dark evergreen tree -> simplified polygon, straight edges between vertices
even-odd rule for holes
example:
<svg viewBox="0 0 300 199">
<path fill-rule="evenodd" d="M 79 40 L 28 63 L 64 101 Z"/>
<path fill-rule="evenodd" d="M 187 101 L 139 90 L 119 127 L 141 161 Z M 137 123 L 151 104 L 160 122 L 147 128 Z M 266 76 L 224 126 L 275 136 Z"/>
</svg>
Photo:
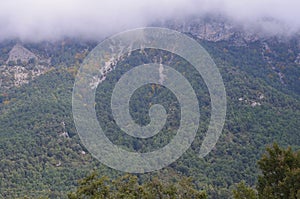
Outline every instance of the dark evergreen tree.
<svg viewBox="0 0 300 199">
<path fill-rule="evenodd" d="M 288 149 L 284 149 L 280 148 L 277 144 L 274 144 L 273 147 L 268 147 L 267 152 L 258 162 L 259 167 L 262 171 L 262 175 L 259 176 L 258 179 L 257 189 L 259 194 L 259 198 L 264 199 L 268 198 L 277 199 L 297 199 L 297 194 L 299 197 L 300 189 L 300 151 L 296 152 L 293 152 L 290 147 Z"/>
</svg>

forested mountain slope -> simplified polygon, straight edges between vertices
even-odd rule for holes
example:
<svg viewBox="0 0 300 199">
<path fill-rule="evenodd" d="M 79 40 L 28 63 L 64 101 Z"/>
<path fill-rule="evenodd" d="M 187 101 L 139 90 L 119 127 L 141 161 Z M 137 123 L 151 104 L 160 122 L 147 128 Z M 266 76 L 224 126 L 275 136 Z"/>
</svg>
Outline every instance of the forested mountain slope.
<svg viewBox="0 0 300 199">
<path fill-rule="evenodd" d="M 257 171 L 256 162 L 264 151 L 266 145 L 276 142 L 283 146 L 291 146 L 295 149 L 300 149 L 300 88 L 300 70 L 299 59 L 300 47 L 297 38 L 291 38 L 283 41 L 277 38 L 244 41 L 243 45 L 236 45 L 234 38 L 212 41 L 203 40 L 194 34 L 188 33 L 202 44 L 211 55 L 219 69 L 223 78 L 227 94 L 227 115 L 224 130 L 214 150 L 202 160 L 197 156 L 203 135 L 208 125 L 210 102 L 207 89 L 200 76 L 188 73 L 194 71 L 187 63 L 175 58 L 174 67 L 188 78 L 198 90 L 197 96 L 200 100 L 201 122 L 197 137 L 192 146 L 181 158 L 162 171 L 154 173 L 165 179 L 172 180 L 172 176 L 192 176 L 198 189 L 206 190 L 212 198 L 228 198 L 235 183 L 244 180 L 252 186 L 256 181 Z M 74 188 L 78 180 L 94 169 L 99 170 L 103 175 L 118 176 L 121 172 L 114 171 L 101 164 L 89 154 L 80 141 L 75 128 L 72 116 L 72 91 L 76 73 L 83 59 L 97 43 L 68 39 L 57 42 L 27 43 L 20 44 L 15 41 L 7 41 L 0 44 L 1 56 L 0 141 L 0 197 L 7 198 L 21 197 L 25 195 L 30 197 L 47 196 L 52 198 L 66 197 L 66 192 Z M 114 71 L 109 74 L 106 81 L 100 84 L 97 91 L 97 113 L 100 123 L 111 122 L 110 111 L 107 105 L 109 98 L 106 91 L 111 89 L 118 76 L 128 70 L 124 65 L 132 66 L 150 62 L 159 57 L 167 64 L 170 56 L 165 52 L 153 52 L 149 50 L 144 54 L 136 50 L 129 61 L 121 61 Z M 108 128 L 108 137 L 129 150 L 143 151 L 163 145 L 174 135 L 178 121 L 176 121 L 176 103 L 166 106 L 175 111 L 175 116 L 169 118 L 168 122 L 173 125 L 174 129 L 166 129 L 156 137 L 151 147 L 142 142 L 131 139 L 118 132 L 113 122 Z M 166 96 L 173 97 L 170 93 L 159 87 L 145 86 L 133 98 L 137 111 L 132 113 L 139 123 L 147 123 L 147 108 L 150 102 L 163 102 Z M 34 59 L 7 62 L 11 50 L 16 44 L 21 45 L 35 54 Z M 138 175 L 141 181 L 146 180 L 150 174 Z M 16 78 L 23 80 L 16 85 Z"/>
</svg>

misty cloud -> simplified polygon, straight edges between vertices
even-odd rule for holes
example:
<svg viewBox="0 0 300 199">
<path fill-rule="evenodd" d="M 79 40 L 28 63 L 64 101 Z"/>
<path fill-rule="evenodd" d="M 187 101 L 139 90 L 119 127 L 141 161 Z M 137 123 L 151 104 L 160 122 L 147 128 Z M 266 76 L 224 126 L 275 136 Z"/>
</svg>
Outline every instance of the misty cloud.
<svg viewBox="0 0 300 199">
<path fill-rule="evenodd" d="M 43 0 L 39 1 L 33 0 L 0 0 L 0 40 L 6 39 L 19 38 L 23 40 L 32 40 L 57 39 L 64 36 L 90 38 L 101 38 L 126 29 L 139 27 L 148 25 L 158 20 L 164 20 L 172 18 L 182 18 L 190 16 L 199 16 L 207 14 L 220 14 L 246 27 L 256 27 L 268 31 L 289 34 L 296 32 L 300 29 L 300 2 L 297 0 L 289 0 L 285 1 L 279 0 L 150 0 L 84 0 Z"/>
</svg>

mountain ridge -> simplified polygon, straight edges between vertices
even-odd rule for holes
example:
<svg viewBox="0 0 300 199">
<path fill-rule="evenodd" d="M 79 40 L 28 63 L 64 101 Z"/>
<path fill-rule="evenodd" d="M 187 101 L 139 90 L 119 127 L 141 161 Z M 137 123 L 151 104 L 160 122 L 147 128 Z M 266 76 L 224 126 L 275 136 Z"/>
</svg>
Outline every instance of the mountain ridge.
<svg viewBox="0 0 300 199">
<path fill-rule="evenodd" d="M 194 33 L 185 33 L 198 41 L 210 54 L 218 67 L 223 78 L 227 93 L 228 101 L 228 111 L 223 132 L 215 148 L 204 160 L 197 157 L 197 151 L 201 143 L 201 138 L 209 120 L 209 96 L 201 82 L 196 79 L 191 78 L 196 85 L 200 84 L 201 108 L 201 114 L 202 120 L 197 138 L 190 149 L 177 161 L 165 169 L 158 172 L 165 173 L 163 178 L 172 178 L 172 174 L 191 176 L 195 178 L 194 182 L 199 189 L 205 189 L 212 198 L 229 198 L 231 190 L 237 182 L 244 180 L 251 185 L 255 184 L 257 169 L 255 163 L 263 152 L 266 145 L 275 141 L 284 146 L 289 145 L 298 150 L 300 144 L 299 132 L 300 127 L 298 121 L 300 114 L 299 66 L 296 62 L 300 45 L 292 40 L 288 41 L 272 38 L 265 40 L 255 40 L 239 45 L 232 41 L 236 36 L 223 40 L 210 41 L 202 39 Z M 8 88 L 1 86 L 0 105 L 0 152 L 1 156 L 0 165 L 0 192 L 5 198 L 28 197 L 39 197 L 62 198 L 66 197 L 65 192 L 74 188 L 77 184 L 76 180 L 81 178 L 94 169 L 100 171 L 102 175 L 119 176 L 120 172 L 115 171 L 103 165 L 93 158 L 81 143 L 76 131 L 73 120 L 71 98 L 74 79 L 81 62 L 90 51 L 96 46 L 97 42 L 85 42 L 74 39 L 66 39 L 62 41 L 21 44 L 37 56 L 49 59 L 49 63 L 42 66 L 48 70 L 23 84 L 15 85 L 9 83 L 15 81 L 15 76 L 4 73 L 15 67 L 23 67 L 31 71 L 40 64 L 38 60 L 32 63 L 26 63 L 22 66 L 15 63 L 9 67 L 6 63 L 9 53 L 17 41 L 4 43 L 0 43 L 1 61 L 1 80 L 12 85 Z M 132 149 L 142 147 L 144 143 L 129 139 L 119 135 L 108 110 L 96 105 L 100 120 L 108 119 L 108 135 L 112 137 L 114 142 L 123 142 L 126 148 Z M 149 106 L 148 101 L 164 95 L 158 95 L 161 88 L 155 88 L 156 97 L 151 87 L 134 97 L 141 111 L 133 114 L 142 120 L 146 118 L 144 109 Z M 159 58 L 168 64 L 168 55 L 163 52 L 155 52 L 147 51 L 147 55 L 139 52 L 134 52 L 132 62 L 123 60 L 122 64 L 134 65 L 152 61 Z M 101 98 L 105 102 L 110 102 L 105 93 L 112 87 L 111 80 L 125 71 L 126 67 L 117 67 L 117 70 L 110 73 L 99 89 L 100 106 Z M 178 62 L 177 66 L 180 70 L 188 73 L 184 63 Z M 139 175 L 140 181 L 150 178 L 151 174 Z M 167 140 L 170 135 L 169 131 L 166 136 L 162 136 L 162 140 Z M 216 30 L 212 37 L 220 38 Z M 284 75 L 279 76 L 279 72 Z"/>
</svg>

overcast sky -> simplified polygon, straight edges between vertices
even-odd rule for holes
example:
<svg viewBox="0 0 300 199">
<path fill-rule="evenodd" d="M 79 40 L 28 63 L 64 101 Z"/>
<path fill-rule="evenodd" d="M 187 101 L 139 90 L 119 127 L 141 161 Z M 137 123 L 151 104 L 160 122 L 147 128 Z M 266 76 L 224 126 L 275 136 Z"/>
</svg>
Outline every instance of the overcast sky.
<svg viewBox="0 0 300 199">
<path fill-rule="evenodd" d="M 288 28 L 290 33 L 300 30 L 300 0 L 0 0 L 0 40 L 13 38 L 17 37 L 23 40 L 30 39 L 30 40 L 53 39 L 61 38 L 63 36 L 77 37 L 79 36 L 91 38 L 103 37 L 116 32 L 132 28 L 144 26 L 153 22 L 158 19 L 167 19 L 175 17 L 183 17 L 191 15 L 199 15 L 211 13 L 218 14 L 222 14 L 246 26 L 251 25 L 262 25 L 258 21 L 265 18 L 271 18 L 277 21 L 275 29 L 280 30 Z"/>
</svg>

